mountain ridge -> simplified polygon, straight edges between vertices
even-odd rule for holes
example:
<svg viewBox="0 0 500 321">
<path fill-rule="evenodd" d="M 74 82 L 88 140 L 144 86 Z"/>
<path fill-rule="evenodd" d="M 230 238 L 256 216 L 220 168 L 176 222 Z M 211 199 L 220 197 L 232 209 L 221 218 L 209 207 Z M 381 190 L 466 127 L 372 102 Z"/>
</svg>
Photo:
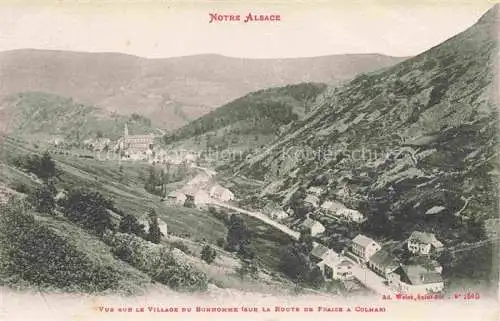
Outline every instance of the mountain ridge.
<svg viewBox="0 0 500 321">
<path fill-rule="evenodd" d="M 213 55 L 202 55 L 167 58 L 157 58 L 149 59 L 120 53 L 91 53 L 42 50 L 20 50 L 0 52 L 0 98 L 28 91 L 45 92 L 65 97 L 71 97 L 80 103 L 93 105 L 97 107 L 122 114 L 130 114 L 141 109 L 140 113 L 154 121 L 158 127 L 173 129 L 205 114 L 219 106 L 253 91 L 275 86 L 312 81 L 316 82 L 337 83 L 350 79 L 361 72 L 371 72 L 391 65 L 404 59 L 377 55 L 336 55 L 311 58 L 263 59 L 244 59 Z"/>
</svg>

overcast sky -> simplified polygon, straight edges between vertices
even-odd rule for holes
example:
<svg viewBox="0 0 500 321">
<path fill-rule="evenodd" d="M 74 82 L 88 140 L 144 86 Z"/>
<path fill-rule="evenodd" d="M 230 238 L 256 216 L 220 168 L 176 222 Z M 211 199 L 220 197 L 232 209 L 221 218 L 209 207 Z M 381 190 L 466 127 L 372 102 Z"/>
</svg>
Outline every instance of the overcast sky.
<svg viewBox="0 0 500 321">
<path fill-rule="evenodd" d="M 395 3 L 418 3 L 410 0 L 390 1 L 309 1 L 305 4 L 283 5 L 274 0 L 274 5 L 264 4 L 242 5 L 201 2 L 196 3 L 136 0 L 123 1 L 115 0 L 109 3 L 82 1 L 77 5 L 61 0 L 30 1 L 41 3 L 37 5 L 18 4 L 23 1 L 1 0 L 0 5 L 0 51 L 24 48 L 49 49 L 97 52 L 120 52 L 146 57 L 166 57 L 213 53 L 236 57 L 265 58 L 290 57 L 307 57 L 323 55 L 349 53 L 379 53 L 396 56 L 408 56 L 417 54 L 460 32 L 476 22 L 479 17 L 492 6 L 492 1 L 481 0 L 461 1 L 442 0 L 437 2 L 427 1 L 412 5 Z M 223 22 L 209 24 L 209 13 L 238 14 L 244 16 L 250 12 L 260 14 L 280 14 L 281 22 Z"/>
</svg>

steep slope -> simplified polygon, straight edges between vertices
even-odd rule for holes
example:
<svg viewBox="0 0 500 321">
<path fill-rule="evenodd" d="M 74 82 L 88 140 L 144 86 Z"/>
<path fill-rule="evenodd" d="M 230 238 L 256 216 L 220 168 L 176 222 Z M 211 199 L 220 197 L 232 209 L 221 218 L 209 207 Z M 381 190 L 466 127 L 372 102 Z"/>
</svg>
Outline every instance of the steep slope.
<svg viewBox="0 0 500 321">
<path fill-rule="evenodd" d="M 48 141 L 53 136 L 60 137 L 71 143 L 80 143 L 87 138 L 95 138 L 99 135 L 116 139 L 123 133 L 124 125 L 126 121 L 132 133 L 155 133 L 150 120 L 137 114 L 125 116 L 99 109 L 93 106 L 85 105 L 76 102 L 72 99 L 50 94 L 38 92 L 27 92 L 6 97 L 0 104 L 0 118 L 8 123 L 3 130 L 12 135 L 30 140 L 35 139 Z"/>
<path fill-rule="evenodd" d="M 191 122 L 185 126 L 164 137 L 165 143 L 183 147 L 187 149 L 199 148 L 216 150 L 220 151 L 225 149 L 240 150 L 245 150 L 259 146 L 275 140 L 285 129 L 304 117 L 314 104 L 317 96 L 327 88 L 326 84 L 304 83 L 302 84 L 267 89 L 251 93 L 235 100 Z"/>
<path fill-rule="evenodd" d="M 312 58 L 290 59 L 246 59 L 232 58 L 216 55 L 201 55 L 164 59 L 146 59 L 117 53 L 83 53 L 56 51 L 28 50 L 17 50 L 0 53 L 0 97 L 27 91 L 41 91 L 73 98 L 80 103 L 89 104 L 123 114 L 129 114 L 140 109 L 142 114 L 152 119 L 160 126 L 170 129 L 179 127 L 191 120 L 249 92 L 269 87 L 303 82 L 307 81 L 333 83 L 350 79 L 359 73 L 372 71 L 392 65 L 404 59 L 379 55 L 336 55 Z"/>
<path fill-rule="evenodd" d="M 312 185 L 323 185 L 325 192 L 321 199 L 338 199 L 368 215 L 366 231 L 396 238 L 406 237 L 411 230 L 420 228 L 437 232 L 451 242 L 471 235 L 471 229 L 459 234 L 462 220 L 474 222 L 497 217 L 498 195 L 495 182 L 498 178 L 497 160 L 497 85 L 494 72 L 498 66 L 498 6 L 494 6 L 473 26 L 458 35 L 418 56 L 377 74 L 360 76 L 344 86 L 325 93 L 316 109 L 301 125 L 299 129 L 292 129 L 280 141 L 242 164 L 239 169 L 244 174 L 269 181 L 269 185 L 260 196 L 277 199 L 287 204 L 295 190 Z M 443 211 L 432 218 L 424 213 L 435 206 L 444 207 Z"/>
</svg>

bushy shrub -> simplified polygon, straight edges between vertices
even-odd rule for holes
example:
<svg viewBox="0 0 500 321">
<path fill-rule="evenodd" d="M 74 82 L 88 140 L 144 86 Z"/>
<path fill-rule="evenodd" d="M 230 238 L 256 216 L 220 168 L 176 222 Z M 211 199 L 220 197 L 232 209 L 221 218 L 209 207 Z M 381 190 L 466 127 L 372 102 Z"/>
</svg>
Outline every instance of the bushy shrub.
<svg viewBox="0 0 500 321">
<path fill-rule="evenodd" d="M 202 250 L 201 253 L 201 258 L 209 264 L 210 264 L 215 260 L 217 253 L 210 245 L 205 245 Z"/>
<path fill-rule="evenodd" d="M 149 216 L 149 227 L 147 236 L 147 240 L 148 240 L 153 243 L 159 244 L 161 240 L 163 234 L 160 229 L 159 225 L 158 216 L 154 210 L 155 209 L 151 209 L 148 216 Z"/>
<path fill-rule="evenodd" d="M 142 224 L 140 224 L 136 217 L 130 214 L 125 214 L 127 215 L 122 216 L 118 227 L 119 231 L 123 233 L 134 234 L 140 237 L 144 238 L 146 237 L 145 226 Z"/>
<path fill-rule="evenodd" d="M 111 207 L 111 202 L 98 192 L 90 191 L 82 189 L 75 189 L 70 191 L 64 205 L 64 215 L 72 221 L 81 225 L 81 226 L 94 232 L 101 237 L 106 229 L 113 229 L 113 226 L 111 222 L 111 217 L 107 209 L 107 208 Z"/>
<path fill-rule="evenodd" d="M 171 243 L 171 246 L 174 248 L 176 248 L 183 252 L 187 254 L 191 254 L 191 252 L 187 246 L 183 243 L 180 241 L 175 241 Z"/>
<path fill-rule="evenodd" d="M 55 163 L 48 152 L 44 152 L 44 153 L 41 157 L 36 154 L 31 155 L 27 155 L 13 160 L 13 164 L 18 167 L 22 168 L 36 175 L 41 179 L 45 181 L 57 177 L 58 174 Z"/>
<path fill-rule="evenodd" d="M 11 284 L 23 281 L 42 287 L 55 287 L 63 289 L 77 289 L 90 292 L 97 292 L 117 287 L 119 273 L 109 266 L 101 266 L 92 261 L 72 244 L 45 225 L 37 222 L 29 211 L 29 207 L 26 203 L 19 201 L 13 201 L 1 208 L 0 224 L 0 273 L 8 278 Z"/>
<path fill-rule="evenodd" d="M 155 275 L 154 279 L 159 282 L 168 286 L 175 290 L 182 291 L 202 291 L 207 289 L 207 278 L 205 274 L 195 269 L 188 265 L 178 264 L 179 265 L 168 266 L 162 269 Z"/>
<path fill-rule="evenodd" d="M 27 194 L 31 193 L 31 188 L 26 184 L 22 182 L 13 182 L 13 183 L 8 186 L 19 193 Z"/>
<path fill-rule="evenodd" d="M 55 199 L 56 191 L 55 187 L 51 184 L 44 184 L 36 189 L 33 193 L 29 195 L 29 201 L 35 208 L 39 213 L 53 214 L 56 204 Z"/>
<path fill-rule="evenodd" d="M 176 290 L 186 290 L 190 291 L 199 290 L 206 290 L 208 283 L 207 278 L 205 274 L 187 265 L 181 264 L 175 260 L 172 254 L 166 247 L 148 242 L 134 235 L 118 233 L 107 237 L 106 241 L 111 247 L 114 255 L 141 271 L 149 275 L 154 280 L 170 287 Z"/>
</svg>

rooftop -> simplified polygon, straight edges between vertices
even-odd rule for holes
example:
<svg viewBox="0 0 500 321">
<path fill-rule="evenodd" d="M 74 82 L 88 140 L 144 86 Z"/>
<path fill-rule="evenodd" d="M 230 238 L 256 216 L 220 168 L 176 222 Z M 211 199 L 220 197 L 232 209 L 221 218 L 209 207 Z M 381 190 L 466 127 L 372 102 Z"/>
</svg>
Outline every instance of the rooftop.
<svg viewBox="0 0 500 321">
<path fill-rule="evenodd" d="M 310 218 L 307 218 L 307 219 L 303 221 L 301 225 L 304 227 L 308 228 L 312 228 L 315 224 L 320 224 L 320 223 Z"/>
<path fill-rule="evenodd" d="M 420 265 L 410 265 L 401 267 L 403 273 L 401 281 L 414 285 L 427 284 L 444 282 L 440 273 L 434 271 L 430 271 L 424 267 Z"/>
<path fill-rule="evenodd" d="M 344 209 L 347 208 L 342 204 L 338 202 L 334 201 L 325 201 L 321 206 L 321 208 L 329 210 L 333 210 Z"/>
<path fill-rule="evenodd" d="M 430 233 L 418 231 L 413 231 L 408 240 L 416 242 L 421 243 L 431 244 L 436 247 L 442 247 L 443 245 L 435 236 L 433 233 Z"/>
<path fill-rule="evenodd" d="M 319 198 L 313 195 L 307 195 L 305 199 L 304 198 L 304 202 L 307 202 L 313 204 L 318 204 L 319 202 Z"/>
<path fill-rule="evenodd" d="M 324 255 L 330 251 L 328 248 L 321 244 L 318 244 L 312 249 L 311 254 L 312 255 L 317 258 L 323 258 Z"/>
<path fill-rule="evenodd" d="M 360 245 L 364 247 L 365 247 L 369 245 L 373 242 L 377 243 L 377 242 L 370 238 L 364 235 L 360 234 L 358 234 L 353 240 L 352 242 Z"/>
<path fill-rule="evenodd" d="M 384 267 L 386 267 L 397 264 L 397 261 L 395 257 L 388 251 L 384 249 L 378 250 L 375 254 L 370 257 L 369 261 L 374 264 Z"/>
</svg>

